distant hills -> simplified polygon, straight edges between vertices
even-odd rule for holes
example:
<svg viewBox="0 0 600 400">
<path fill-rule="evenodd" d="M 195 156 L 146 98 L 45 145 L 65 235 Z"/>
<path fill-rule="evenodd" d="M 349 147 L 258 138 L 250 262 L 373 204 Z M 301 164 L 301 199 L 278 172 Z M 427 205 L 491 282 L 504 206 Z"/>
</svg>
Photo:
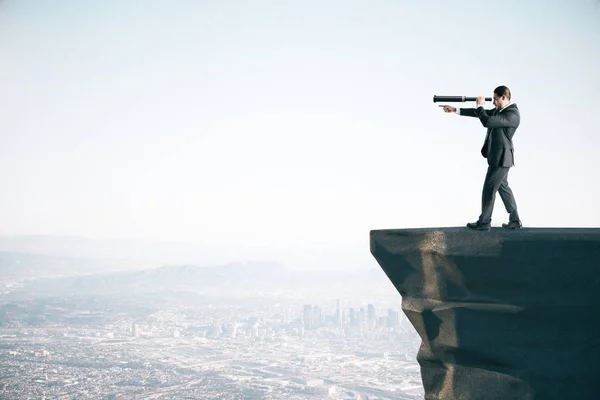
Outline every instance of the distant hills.
<svg viewBox="0 0 600 400">
<path fill-rule="evenodd" d="M 342 285 L 357 287 L 363 286 L 372 290 L 379 285 L 389 286 L 389 282 L 378 269 L 371 269 L 343 271 L 335 270 L 311 271 L 294 270 L 273 262 L 249 262 L 247 263 L 231 263 L 209 267 L 193 266 L 194 265 L 167 266 L 139 271 L 126 271 L 105 273 L 92 275 L 68 276 L 56 279 L 43 279 L 32 282 L 22 290 L 41 296 L 95 294 L 107 295 L 172 294 L 192 292 L 214 295 L 224 295 L 234 297 L 260 293 L 288 292 L 304 289 L 325 290 Z"/>
<path fill-rule="evenodd" d="M 210 261 L 209 254 L 220 253 L 214 246 L 203 248 L 197 245 L 180 242 L 158 241 L 130 239 L 120 239 L 100 240 L 77 236 L 31 235 L 22 235 L 18 236 L 0 236 L 0 251 L 8 252 L 29 253 L 111 261 L 167 263 L 177 263 Z"/>
<path fill-rule="evenodd" d="M 340 269 L 344 270 L 378 266 L 370 254 L 368 237 L 366 233 L 364 243 L 354 244 L 318 243 L 284 247 L 272 246 L 251 246 L 231 245 L 224 243 L 218 245 L 197 243 L 152 240 L 122 239 L 99 240 L 78 236 L 31 235 L 9 236 L 0 236 L 0 252 L 39 254 L 90 260 L 101 260 L 106 263 L 119 264 L 181 265 L 188 264 L 210 266 L 246 260 L 274 260 L 291 268 L 314 269 Z"/>
<path fill-rule="evenodd" d="M 139 240 L 97 240 L 71 236 L 0 236 L 0 282 L 38 279 L 34 282 L 30 282 L 21 290 L 9 285 L 0 290 L 14 294 L 18 291 L 29 297 L 50 296 L 65 294 L 123 294 L 182 293 L 187 292 L 237 295 L 259 293 L 289 292 L 299 289 L 313 291 L 355 288 L 370 293 L 377 284 L 390 288 L 389 282 L 370 255 L 368 243 L 363 246 L 316 245 L 287 249 L 262 249 L 253 252 L 246 249 L 210 246 L 204 247 L 188 243 Z M 252 255 L 256 258 L 243 258 Z"/>
<path fill-rule="evenodd" d="M 19 253 L 0 251 L 0 279 L 5 281 L 47 277 L 52 277 L 90 272 L 106 269 L 107 265 L 98 261 L 78 258 L 41 254 L 23 253 Z"/>
</svg>

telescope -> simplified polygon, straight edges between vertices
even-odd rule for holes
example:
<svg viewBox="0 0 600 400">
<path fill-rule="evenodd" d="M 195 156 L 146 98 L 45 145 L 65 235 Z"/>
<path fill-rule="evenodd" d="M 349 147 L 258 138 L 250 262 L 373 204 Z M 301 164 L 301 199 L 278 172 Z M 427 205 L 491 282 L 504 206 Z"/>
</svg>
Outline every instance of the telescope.
<svg viewBox="0 0 600 400">
<path fill-rule="evenodd" d="M 456 96 L 440 96 L 434 95 L 433 97 L 433 101 L 434 103 L 439 102 L 459 102 L 476 101 L 476 97 Z M 488 101 L 492 101 L 492 97 L 486 97 L 485 100 Z"/>
</svg>

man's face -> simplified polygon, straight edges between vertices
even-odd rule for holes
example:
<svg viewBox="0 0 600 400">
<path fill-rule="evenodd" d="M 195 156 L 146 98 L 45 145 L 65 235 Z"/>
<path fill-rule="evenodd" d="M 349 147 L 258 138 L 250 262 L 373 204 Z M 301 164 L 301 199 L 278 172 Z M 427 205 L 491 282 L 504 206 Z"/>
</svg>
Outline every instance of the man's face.
<svg viewBox="0 0 600 400">
<path fill-rule="evenodd" d="M 505 96 L 499 97 L 494 93 L 493 96 L 493 103 L 497 109 L 500 109 L 507 105 L 509 102 L 507 98 Z"/>
</svg>

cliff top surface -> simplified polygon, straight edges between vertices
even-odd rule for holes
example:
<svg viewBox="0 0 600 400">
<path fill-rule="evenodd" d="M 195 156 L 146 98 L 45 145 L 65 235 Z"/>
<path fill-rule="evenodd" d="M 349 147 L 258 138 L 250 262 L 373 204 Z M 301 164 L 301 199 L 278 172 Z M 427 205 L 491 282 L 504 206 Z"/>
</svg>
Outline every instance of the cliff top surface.
<svg viewBox="0 0 600 400">
<path fill-rule="evenodd" d="M 575 234 L 579 233 L 592 234 L 600 234 L 600 227 L 525 227 L 521 229 L 512 230 L 499 227 L 492 227 L 490 231 L 475 231 L 465 227 L 425 227 L 421 228 L 405 228 L 383 229 L 378 229 L 370 230 L 371 234 L 376 233 L 398 233 L 402 232 L 411 233 L 417 233 L 437 231 L 448 233 L 470 233 L 483 235 L 492 233 L 523 234 L 541 234 L 564 233 Z"/>
</svg>

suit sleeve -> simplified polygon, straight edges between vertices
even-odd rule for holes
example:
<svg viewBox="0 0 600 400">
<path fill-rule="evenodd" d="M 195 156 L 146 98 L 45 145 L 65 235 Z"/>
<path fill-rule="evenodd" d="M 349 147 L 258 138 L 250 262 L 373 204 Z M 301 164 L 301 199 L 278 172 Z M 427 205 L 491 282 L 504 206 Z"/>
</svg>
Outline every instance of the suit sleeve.
<svg viewBox="0 0 600 400">
<path fill-rule="evenodd" d="M 477 110 L 478 109 L 472 108 L 460 108 L 459 111 L 459 115 L 464 116 L 474 117 L 478 117 Z M 493 111 L 493 109 L 489 110 L 484 110 L 486 114 L 491 115 Z"/>
<path fill-rule="evenodd" d="M 489 115 L 489 113 L 481 107 L 476 109 L 475 110 L 476 116 L 479 118 L 483 126 L 487 128 L 501 128 L 505 127 L 512 128 L 518 128 L 520 121 L 520 117 L 518 113 L 513 111 L 507 111 L 500 114 L 493 115 Z"/>
</svg>

